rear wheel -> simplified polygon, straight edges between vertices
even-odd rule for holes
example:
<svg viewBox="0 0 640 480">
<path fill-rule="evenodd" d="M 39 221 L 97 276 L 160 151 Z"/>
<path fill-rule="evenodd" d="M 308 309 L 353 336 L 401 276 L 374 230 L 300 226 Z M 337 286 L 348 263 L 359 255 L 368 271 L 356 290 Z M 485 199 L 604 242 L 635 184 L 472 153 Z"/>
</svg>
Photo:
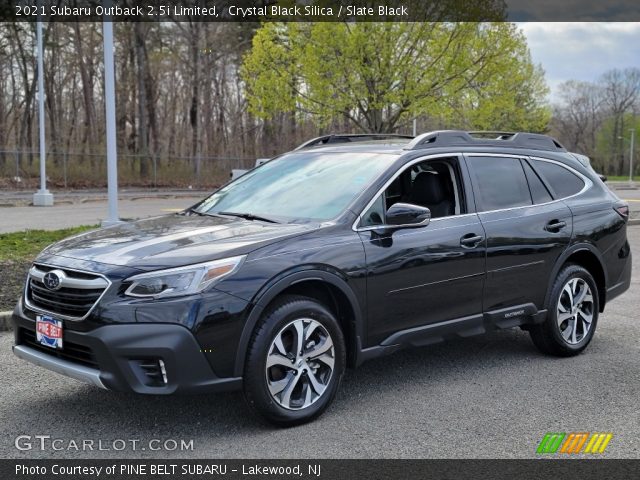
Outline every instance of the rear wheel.
<svg viewBox="0 0 640 480">
<path fill-rule="evenodd" d="M 543 324 L 533 326 L 530 330 L 530 334 L 534 343 L 542 352 L 558 356 L 571 356 L 579 354 L 587 347 L 594 335 L 598 318 L 599 306 L 597 285 L 589 272 L 581 266 L 571 264 L 564 267 L 560 272 L 552 288 L 547 317 Z"/>
<path fill-rule="evenodd" d="M 319 416 L 329 405 L 335 396 L 345 368 L 346 358 L 343 334 L 335 317 L 328 309 L 314 300 L 299 296 L 285 296 L 266 312 L 252 338 L 245 367 L 244 384 L 245 397 L 251 408 L 268 421 L 283 426 L 291 426 L 307 422 Z"/>
</svg>

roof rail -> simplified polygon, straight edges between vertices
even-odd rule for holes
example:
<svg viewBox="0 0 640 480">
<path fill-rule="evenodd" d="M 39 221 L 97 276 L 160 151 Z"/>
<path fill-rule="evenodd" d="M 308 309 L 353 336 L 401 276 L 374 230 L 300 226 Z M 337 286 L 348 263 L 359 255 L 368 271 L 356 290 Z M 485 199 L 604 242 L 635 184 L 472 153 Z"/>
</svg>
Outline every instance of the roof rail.
<svg viewBox="0 0 640 480">
<path fill-rule="evenodd" d="M 344 143 L 377 140 L 400 139 L 405 139 L 409 140 L 415 138 L 411 135 L 391 134 L 365 133 L 367 134 L 329 134 L 314 138 L 305 142 L 294 149 L 294 151 L 315 146 L 337 143 Z"/>
<path fill-rule="evenodd" d="M 424 133 L 416 137 L 404 147 L 408 150 L 415 150 L 427 148 L 458 146 L 507 147 L 554 151 L 566 151 L 564 147 L 554 138 L 546 135 L 533 133 L 521 132 L 506 132 L 486 131 L 470 132 L 458 130 L 443 130 Z"/>
</svg>

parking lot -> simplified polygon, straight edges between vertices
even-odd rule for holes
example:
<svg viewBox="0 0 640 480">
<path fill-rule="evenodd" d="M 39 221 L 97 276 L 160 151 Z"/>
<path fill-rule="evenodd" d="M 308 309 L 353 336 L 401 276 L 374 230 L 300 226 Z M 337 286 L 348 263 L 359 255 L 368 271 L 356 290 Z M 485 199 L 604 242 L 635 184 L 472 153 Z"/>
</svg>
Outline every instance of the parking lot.
<svg viewBox="0 0 640 480">
<path fill-rule="evenodd" d="M 56 206 L 46 208 L 27 206 L 32 197 L 32 193 L 4 191 L 0 191 L 0 234 L 30 229 L 53 230 L 78 226 L 98 224 L 107 217 L 106 191 L 84 191 L 56 192 Z M 198 190 L 190 191 L 165 189 L 163 190 L 125 190 L 120 192 L 119 205 L 119 214 L 122 219 L 137 219 L 180 211 L 196 203 L 209 194 L 208 190 Z M 622 199 L 628 202 L 631 212 L 630 217 L 636 221 L 640 220 L 640 189 L 637 182 L 631 186 L 625 182 L 613 182 L 608 185 Z"/>
<path fill-rule="evenodd" d="M 610 432 L 614 435 L 604 455 L 608 458 L 640 458 L 640 325 L 637 312 L 640 306 L 640 225 L 628 229 L 634 257 L 634 270 L 631 290 L 608 305 L 600 320 L 594 341 L 584 354 L 574 358 L 560 359 L 543 356 L 534 348 L 526 332 L 510 330 L 404 352 L 370 362 L 346 375 L 337 399 L 327 413 L 312 424 L 285 430 L 263 425 L 250 414 L 239 393 L 205 396 L 147 397 L 103 391 L 54 374 L 15 358 L 11 352 L 12 334 L 0 333 L 0 430 L 0 457 L 11 458 L 106 458 L 110 457 L 205 458 L 430 458 L 435 457 L 516 458 L 535 457 L 535 449 L 546 432 Z M 13 445 L 18 435 L 48 435 L 62 440 L 63 451 L 40 450 L 36 441 L 32 450 L 20 451 Z M 193 440 L 193 451 L 151 451 L 145 447 L 151 439 Z M 112 447 L 116 439 L 127 440 L 127 449 L 82 451 L 68 449 L 69 441 L 101 440 L 104 447 Z M 130 448 L 130 440 L 139 440 L 137 451 Z"/>
</svg>

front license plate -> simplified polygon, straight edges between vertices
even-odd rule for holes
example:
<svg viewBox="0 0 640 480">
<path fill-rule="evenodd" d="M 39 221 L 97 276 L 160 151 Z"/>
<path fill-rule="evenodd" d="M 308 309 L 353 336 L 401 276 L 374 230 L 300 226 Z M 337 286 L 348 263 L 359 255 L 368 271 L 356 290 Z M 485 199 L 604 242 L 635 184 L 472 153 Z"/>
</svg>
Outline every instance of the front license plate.
<svg viewBox="0 0 640 480">
<path fill-rule="evenodd" d="M 63 345 L 63 328 L 62 321 L 53 318 L 49 316 L 41 315 L 36 316 L 36 338 L 39 343 L 45 346 L 56 349 L 62 349 Z"/>
</svg>

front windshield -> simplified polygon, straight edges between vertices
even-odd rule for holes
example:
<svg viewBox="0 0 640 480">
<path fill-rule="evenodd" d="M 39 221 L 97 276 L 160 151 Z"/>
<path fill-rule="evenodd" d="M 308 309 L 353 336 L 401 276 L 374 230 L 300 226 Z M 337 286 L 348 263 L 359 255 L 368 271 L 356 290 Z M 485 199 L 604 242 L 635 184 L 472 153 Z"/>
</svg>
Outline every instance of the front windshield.
<svg viewBox="0 0 640 480">
<path fill-rule="evenodd" d="M 206 214 L 229 213 L 249 215 L 290 222 L 310 220 L 323 221 L 335 218 L 344 211 L 347 207 L 366 186 L 392 164 L 398 156 L 391 154 L 386 154 L 355 152 L 341 153 L 321 152 L 301 152 L 284 155 L 268 162 L 244 175 L 216 192 L 199 205 L 195 212 Z"/>
</svg>

